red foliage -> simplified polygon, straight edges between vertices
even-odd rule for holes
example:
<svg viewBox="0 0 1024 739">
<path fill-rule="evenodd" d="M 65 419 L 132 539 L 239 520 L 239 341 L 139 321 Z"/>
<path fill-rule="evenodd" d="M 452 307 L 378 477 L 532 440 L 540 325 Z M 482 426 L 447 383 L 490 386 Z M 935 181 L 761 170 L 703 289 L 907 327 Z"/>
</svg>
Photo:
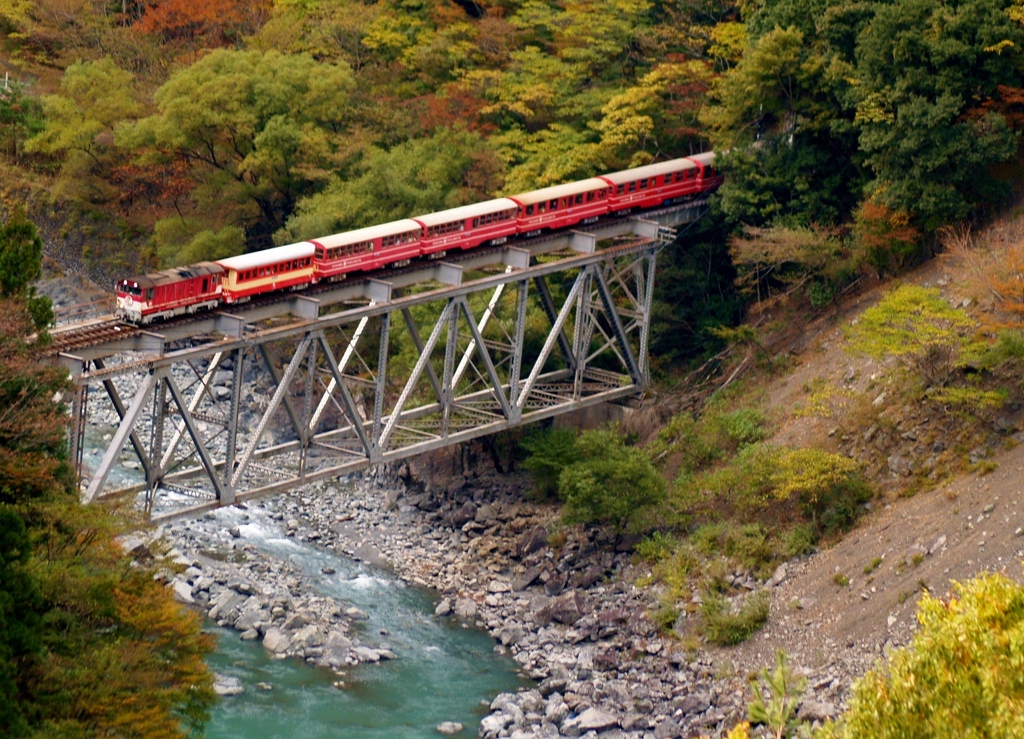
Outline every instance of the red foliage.
<svg viewBox="0 0 1024 739">
<path fill-rule="evenodd" d="M 254 19 L 254 15 L 263 16 L 269 5 L 265 0 L 250 2 L 246 0 L 160 0 L 157 4 L 148 7 L 136 27 L 143 32 L 159 35 L 168 40 L 176 39 L 193 41 L 203 36 L 207 41 L 224 40 L 228 32 Z"/>
<path fill-rule="evenodd" d="M 118 190 L 118 202 L 125 214 L 137 206 L 144 208 L 175 206 L 195 188 L 195 181 L 191 178 L 188 163 L 180 158 L 170 162 L 148 165 L 127 164 L 115 167 L 111 170 L 110 181 Z"/>
<path fill-rule="evenodd" d="M 980 119 L 990 112 L 996 112 L 1002 114 L 1011 128 L 1016 131 L 1024 130 L 1024 88 L 1011 87 L 1004 85 L 998 85 L 996 96 L 967 111 L 964 117 L 970 120 Z"/>
<path fill-rule="evenodd" d="M 493 123 L 482 121 L 479 116 L 480 111 L 488 104 L 470 88 L 461 84 L 453 84 L 445 87 L 441 95 L 431 95 L 427 97 L 427 108 L 424 113 L 423 122 L 425 130 L 433 130 L 440 127 L 451 127 L 459 125 L 486 135 L 496 132 L 496 127 Z"/>
</svg>

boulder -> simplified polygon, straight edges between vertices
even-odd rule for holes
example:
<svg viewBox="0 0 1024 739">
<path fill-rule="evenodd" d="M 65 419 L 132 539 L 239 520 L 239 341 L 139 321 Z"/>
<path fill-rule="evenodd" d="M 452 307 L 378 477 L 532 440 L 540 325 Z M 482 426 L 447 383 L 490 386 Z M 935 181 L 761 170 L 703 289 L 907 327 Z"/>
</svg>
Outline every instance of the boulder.
<svg viewBox="0 0 1024 739">
<path fill-rule="evenodd" d="M 192 587 L 186 582 L 176 578 L 171 585 L 174 597 L 178 601 L 187 605 L 191 605 L 195 603 L 192 593 Z"/>
<path fill-rule="evenodd" d="M 553 601 L 534 613 L 534 621 L 541 625 L 548 625 L 554 621 L 567 625 L 573 625 L 584 613 L 584 602 L 578 591 L 571 591 L 553 600 Z"/>
<path fill-rule="evenodd" d="M 455 614 L 458 618 L 469 621 L 476 620 L 478 613 L 478 608 L 476 602 L 468 598 L 460 598 L 456 600 L 455 609 Z"/>
<path fill-rule="evenodd" d="M 450 599 L 444 598 L 437 606 L 434 612 L 437 617 L 448 617 L 452 612 L 452 605 Z"/>
<path fill-rule="evenodd" d="M 579 728 L 582 732 L 593 731 L 599 732 L 610 728 L 617 727 L 619 723 L 618 718 L 611 713 L 595 707 L 591 707 L 584 711 L 579 717 Z"/>
<path fill-rule="evenodd" d="M 519 557 L 521 558 L 542 550 L 548 547 L 548 539 L 549 535 L 547 529 L 542 526 L 538 526 L 524 533 L 518 540 L 516 550 Z"/>
<path fill-rule="evenodd" d="M 511 586 L 514 591 L 520 591 L 524 590 L 536 581 L 540 575 L 542 569 L 538 567 L 531 567 L 512 581 Z"/>
<path fill-rule="evenodd" d="M 225 675 L 215 674 L 214 692 L 219 696 L 224 697 L 235 696 L 244 693 L 244 689 L 239 678 Z"/>
<path fill-rule="evenodd" d="M 380 661 L 380 655 L 376 650 L 363 646 L 358 646 L 353 649 L 352 652 L 359 661 L 365 663 L 375 663 Z"/>
<path fill-rule="evenodd" d="M 276 654 L 284 653 L 290 647 L 290 638 L 276 626 L 267 631 L 264 637 L 263 644 L 267 650 Z"/>
<path fill-rule="evenodd" d="M 805 721 L 823 721 L 836 718 L 837 710 L 834 704 L 824 701 L 805 700 L 801 704 L 798 711 L 798 718 Z"/>
<path fill-rule="evenodd" d="M 446 721 L 437 725 L 436 730 L 438 733 L 448 736 L 457 734 L 463 730 L 463 724 L 456 722 Z"/>
</svg>

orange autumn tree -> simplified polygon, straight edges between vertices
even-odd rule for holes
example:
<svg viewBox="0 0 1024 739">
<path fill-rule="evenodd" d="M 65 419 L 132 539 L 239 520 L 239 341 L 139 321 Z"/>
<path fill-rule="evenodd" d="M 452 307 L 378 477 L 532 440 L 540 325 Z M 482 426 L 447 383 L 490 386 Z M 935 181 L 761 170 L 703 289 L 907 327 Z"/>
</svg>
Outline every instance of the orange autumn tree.
<svg viewBox="0 0 1024 739">
<path fill-rule="evenodd" d="M 65 370 L 40 362 L 43 342 L 21 290 L 0 290 L 0 736 L 133 737 L 152 739 L 183 739 L 201 729 L 213 699 L 212 679 L 203 659 L 213 646 L 210 636 L 203 634 L 199 617 L 176 602 L 150 558 L 133 561 L 117 539 L 139 524 L 129 514 L 81 504 L 66 444 L 67 402 L 71 389 Z M 0 241 L 0 284 L 11 283 L 10 270 L 37 271 L 42 251 L 12 261 L 10 239 Z M 34 235 L 35 228 L 24 218 L 18 223 Z"/>
<path fill-rule="evenodd" d="M 231 34 L 243 27 L 250 31 L 261 25 L 269 11 L 269 3 L 258 0 L 254 3 L 243 0 L 161 0 L 147 8 L 136 26 L 139 31 L 156 35 L 168 41 L 176 40 L 194 43 L 201 39 L 208 44 L 218 45 L 226 42 Z"/>
</svg>

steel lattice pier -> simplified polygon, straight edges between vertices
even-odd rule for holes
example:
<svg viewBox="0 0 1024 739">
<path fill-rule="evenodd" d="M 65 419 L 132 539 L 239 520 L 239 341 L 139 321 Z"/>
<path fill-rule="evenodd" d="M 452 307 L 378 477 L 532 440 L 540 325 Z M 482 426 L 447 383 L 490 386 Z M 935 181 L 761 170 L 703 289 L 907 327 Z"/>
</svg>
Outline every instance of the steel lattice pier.
<svg viewBox="0 0 1024 739">
<path fill-rule="evenodd" d="M 154 521 L 203 511 L 365 469 L 591 405 L 636 396 L 648 386 L 648 342 L 657 253 L 675 234 L 654 221 L 623 220 L 614 232 L 564 234 L 520 255 L 496 249 L 491 265 L 473 264 L 475 280 L 462 283 L 462 270 L 453 265 L 429 264 L 426 285 L 407 279 L 400 286 L 376 279 L 339 287 L 333 300 L 297 296 L 275 313 L 213 315 L 193 326 L 193 336 L 161 336 L 159 326 L 132 340 L 60 354 L 77 383 L 72 406 L 72 451 L 82 470 L 85 501 L 137 493 Z M 599 238 L 619 239 L 606 249 L 595 249 Z"/>
</svg>

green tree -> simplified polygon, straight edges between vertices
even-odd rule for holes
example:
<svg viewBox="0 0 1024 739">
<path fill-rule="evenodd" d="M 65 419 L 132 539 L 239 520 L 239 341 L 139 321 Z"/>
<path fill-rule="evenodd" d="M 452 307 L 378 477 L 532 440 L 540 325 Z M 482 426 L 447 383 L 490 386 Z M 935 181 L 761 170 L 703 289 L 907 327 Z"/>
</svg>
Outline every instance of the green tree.
<svg viewBox="0 0 1024 739">
<path fill-rule="evenodd" d="M 32 547 L 23 519 L 6 505 L 0 505 L 0 729 L 5 736 L 16 737 L 28 733 L 28 723 L 25 715 L 18 675 L 24 671 L 28 662 L 42 647 L 40 612 L 42 608 L 38 586 L 26 569 Z"/>
<path fill-rule="evenodd" d="M 108 182 L 111 167 L 116 161 L 116 151 L 113 145 L 113 132 L 116 125 L 141 115 L 143 108 L 134 95 L 134 78 L 132 74 L 118 67 L 112 59 L 105 57 L 95 61 L 76 62 L 65 69 L 58 94 L 43 97 L 44 129 L 26 142 L 25 150 L 58 156 L 63 159 L 59 187 L 60 194 L 95 204 L 110 202 L 118 193 Z"/>
<path fill-rule="evenodd" d="M 287 56 L 275 51 L 266 52 L 217 50 L 172 76 L 155 94 L 157 113 L 118 130 L 117 143 L 123 148 L 165 159 L 179 158 L 189 163 L 196 188 L 193 193 L 194 215 L 216 232 L 225 226 L 243 226 L 251 247 L 265 248 L 271 244 L 271 235 L 284 225 L 300 198 L 316 191 L 327 181 L 345 147 L 348 96 L 355 82 L 346 63 L 322 64 L 305 54 Z"/>
<path fill-rule="evenodd" d="M 739 63 L 716 81 L 709 96 L 710 102 L 700 116 L 710 129 L 716 148 L 730 150 L 721 157 L 721 167 L 728 175 L 720 191 L 721 208 L 731 223 L 762 227 L 779 220 L 790 225 L 833 224 L 848 218 L 858 200 L 863 180 L 855 163 L 856 139 L 851 116 L 841 102 L 847 83 L 849 65 L 812 31 L 793 25 L 783 28 L 778 26 L 754 38 Z"/>
<path fill-rule="evenodd" d="M 500 184 L 500 165 L 493 152 L 479 134 L 460 130 L 439 129 L 432 137 L 411 140 L 387 150 L 373 146 L 359 166 L 357 175 L 347 181 L 336 177 L 325 190 L 302 201 L 295 216 L 289 220 L 287 228 L 276 236 L 277 243 L 285 243 L 433 212 L 487 199 Z"/>
<path fill-rule="evenodd" d="M 1024 646 L 1024 588 L 1001 574 L 983 573 L 965 583 L 954 583 L 954 593 L 943 599 L 924 592 L 918 607 L 919 632 L 908 647 L 892 651 L 886 664 L 880 664 L 856 683 L 846 713 L 835 723 L 829 722 L 815 735 L 821 739 L 849 739 L 868 736 L 880 739 L 938 739 L 968 737 L 1012 738 L 1021 736 L 1024 719 L 1024 672 L 1019 667 Z"/>
<path fill-rule="evenodd" d="M 976 342 L 970 334 L 977 325 L 963 310 L 953 308 L 941 297 L 938 288 L 927 288 L 915 285 L 904 285 L 890 292 L 878 303 L 864 311 L 856 323 L 847 330 L 850 349 L 877 358 L 894 357 L 911 369 L 917 370 L 929 385 L 941 386 L 947 383 L 954 369 L 972 357 L 979 356 L 984 347 Z"/>
<path fill-rule="evenodd" d="M 21 86 L 15 85 L 8 90 L 0 91 L 0 152 L 16 160 L 21 159 L 26 141 L 44 128 L 43 108 L 39 100 L 27 94 Z"/>
<path fill-rule="evenodd" d="M 976 207 L 993 201 L 1004 190 L 988 171 L 990 165 L 1009 160 L 1017 151 L 1016 137 L 1001 113 L 985 110 L 983 104 L 996 96 L 999 84 L 1019 87 L 1024 32 L 1008 15 L 1009 0 L 898 0 L 876 5 L 876 14 L 858 38 L 855 94 L 860 146 L 875 177 L 868 188 L 878 203 L 897 211 L 909 211 L 927 231 L 968 216 Z"/>
<path fill-rule="evenodd" d="M 654 509 L 666 499 L 666 484 L 643 449 L 627 446 L 620 435 L 613 431 L 596 430 L 584 432 L 576 443 L 579 460 L 565 468 L 560 474 L 558 484 L 559 495 L 565 502 L 563 518 L 568 523 L 590 523 L 610 525 L 619 533 L 629 530 L 638 530 L 650 525 Z"/>
<path fill-rule="evenodd" d="M 214 697 L 211 677 L 203 659 L 212 647 L 211 639 L 202 633 L 200 619 L 177 603 L 152 564 L 130 561 L 119 538 L 138 523 L 103 506 L 82 506 L 67 447 L 67 409 L 62 400 L 72 390 L 65 370 L 42 362 L 40 341 L 31 340 L 33 326 L 23 291 L 11 297 L 0 296 L 0 482 L 0 733 L 13 735 L 84 737 L 109 736 L 181 739 L 200 730 Z M 26 275 L 39 273 L 38 250 L 30 249 L 20 262 Z"/>
<path fill-rule="evenodd" d="M 34 224 L 18 209 L 0 228 L 0 296 L 8 298 L 19 298 L 25 300 L 37 329 L 42 329 L 53 323 L 54 318 L 51 301 L 47 297 L 38 295 L 31 283 L 42 277 L 41 262 L 43 251 L 43 243 Z"/>
</svg>

